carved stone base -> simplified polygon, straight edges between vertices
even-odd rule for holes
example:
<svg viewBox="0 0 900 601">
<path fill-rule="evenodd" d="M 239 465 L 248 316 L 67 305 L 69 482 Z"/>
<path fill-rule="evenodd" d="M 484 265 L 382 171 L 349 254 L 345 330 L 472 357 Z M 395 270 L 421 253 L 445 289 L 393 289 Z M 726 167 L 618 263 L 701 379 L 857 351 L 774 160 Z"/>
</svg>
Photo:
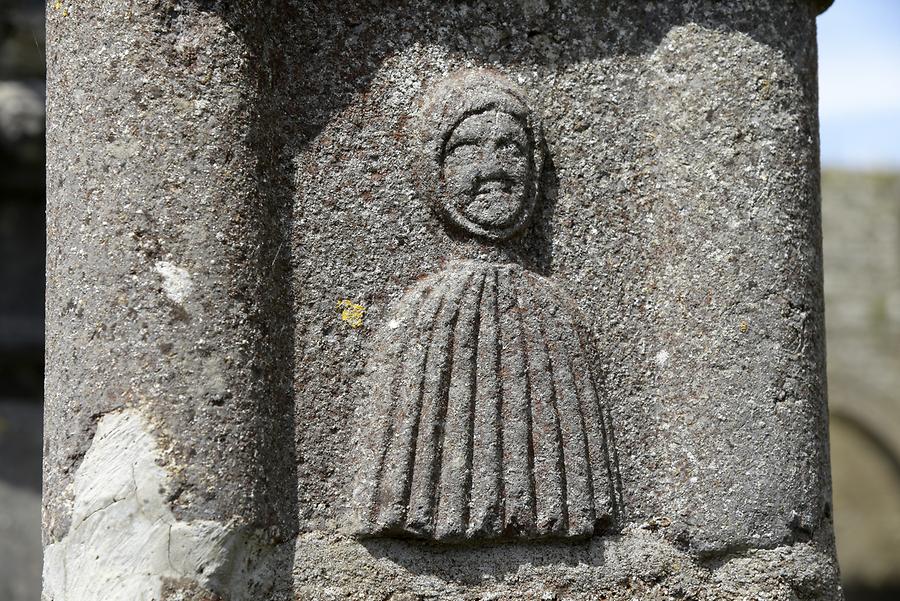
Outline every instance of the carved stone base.
<svg viewBox="0 0 900 601">
<path fill-rule="evenodd" d="M 357 543 L 349 540 L 335 541 L 312 534 L 302 536 L 297 540 L 294 580 L 298 597 L 312 601 L 343 599 L 410 601 L 437 599 L 444 601 L 688 601 L 744 601 L 763 598 L 767 601 L 840 601 L 838 568 L 833 558 L 816 550 L 815 544 L 804 543 L 770 549 L 732 551 L 700 560 L 667 542 L 663 531 L 648 523 L 613 537 L 596 538 L 588 542 L 491 545 L 467 548 L 387 539 Z"/>
</svg>

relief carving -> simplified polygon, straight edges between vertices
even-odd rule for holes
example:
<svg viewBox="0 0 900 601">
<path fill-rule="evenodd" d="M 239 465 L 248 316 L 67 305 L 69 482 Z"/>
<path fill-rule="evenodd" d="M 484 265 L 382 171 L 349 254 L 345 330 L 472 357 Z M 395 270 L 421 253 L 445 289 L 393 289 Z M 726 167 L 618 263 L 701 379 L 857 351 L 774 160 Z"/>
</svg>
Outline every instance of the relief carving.
<svg viewBox="0 0 900 601">
<path fill-rule="evenodd" d="M 577 310 L 553 282 L 516 264 L 461 259 L 417 283 L 399 300 L 378 336 L 370 366 L 371 384 L 361 427 L 358 471 L 354 484 L 355 533 L 359 536 L 403 536 L 445 541 L 555 537 L 587 537 L 612 526 L 617 509 L 611 425 L 597 385 L 595 356 Z M 424 107 L 424 144 L 431 166 L 424 168 L 423 191 L 446 226 L 493 246 L 525 232 L 536 213 L 545 152 L 540 126 L 520 90 L 499 75 L 484 71 L 465 71 L 440 83 Z"/>
</svg>

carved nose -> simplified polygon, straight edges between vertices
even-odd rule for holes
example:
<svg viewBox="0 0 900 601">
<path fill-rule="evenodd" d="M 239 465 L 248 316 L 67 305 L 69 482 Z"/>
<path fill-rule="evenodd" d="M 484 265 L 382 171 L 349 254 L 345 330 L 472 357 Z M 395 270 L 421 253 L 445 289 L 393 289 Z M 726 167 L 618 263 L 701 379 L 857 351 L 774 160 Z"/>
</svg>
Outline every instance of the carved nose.
<svg viewBox="0 0 900 601">
<path fill-rule="evenodd" d="M 482 147 L 479 157 L 479 179 L 488 179 L 503 178 L 507 175 L 506 171 L 502 166 L 494 149 L 489 147 Z"/>
</svg>

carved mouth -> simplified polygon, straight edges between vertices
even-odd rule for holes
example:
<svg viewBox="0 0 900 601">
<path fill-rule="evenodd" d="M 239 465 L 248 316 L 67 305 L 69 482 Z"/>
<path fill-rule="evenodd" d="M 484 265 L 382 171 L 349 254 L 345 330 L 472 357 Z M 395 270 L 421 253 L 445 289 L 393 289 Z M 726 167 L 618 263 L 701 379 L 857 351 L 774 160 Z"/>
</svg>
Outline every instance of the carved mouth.
<svg viewBox="0 0 900 601">
<path fill-rule="evenodd" d="M 476 185 L 474 196 L 476 198 L 483 196 L 498 194 L 508 194 L 511 190 L 512 182 L 508 177 L 499 179 L 483 180 Z"/>
<path fill-rule="evenodd" d="M 467 218 L 485 227 L 504 227 L 515 221 L 521 210 L 521 199 L 514 191 L 514 181 L 507 177 L 496 177 L 477 181 L 470 196 L 470 201 L 463 210 Z"/>
</svg>

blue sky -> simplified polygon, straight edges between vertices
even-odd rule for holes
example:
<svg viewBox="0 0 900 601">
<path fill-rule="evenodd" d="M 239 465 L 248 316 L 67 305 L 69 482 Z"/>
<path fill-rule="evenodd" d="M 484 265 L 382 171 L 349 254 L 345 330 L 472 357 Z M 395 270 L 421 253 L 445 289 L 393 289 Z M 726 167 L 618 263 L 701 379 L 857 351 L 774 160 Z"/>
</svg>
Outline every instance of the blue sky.
<svg viewBox="0 0 900 601">
<path fill-rule="evenodd" d="M 820 102 L 822 160 L 824 165 L 854 168 L 887 168 L 900 169 L 900 0 L 836 0 L 831 8 L 818 18 Z"/>
</svg>

